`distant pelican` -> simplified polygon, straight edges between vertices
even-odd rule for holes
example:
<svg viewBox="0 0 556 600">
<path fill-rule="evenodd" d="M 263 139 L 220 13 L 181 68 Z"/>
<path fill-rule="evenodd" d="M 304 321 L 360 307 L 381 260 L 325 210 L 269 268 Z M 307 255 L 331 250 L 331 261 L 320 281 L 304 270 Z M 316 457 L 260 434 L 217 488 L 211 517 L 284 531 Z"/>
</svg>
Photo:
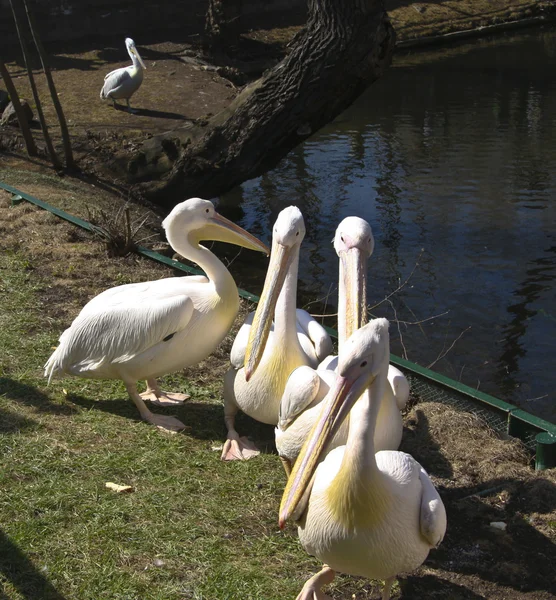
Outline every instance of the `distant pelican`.
<svg viewBox="0 0 556 600">
<path fill-rule="evenodd" d="M 226 373 L 224 383 L 224 410 L 228 436 L 222 452 L 222 460 L 245 460 L 259 453 L 255 446 L 245 437 L 240 438 L 235 428 L 235 416 L 239 409 L 257 421 L 274 425 L 278 422 L 280 400 L 290 373 L 298 366 L 305 365 L 315 366 L 332 351 L 332 343 L 326 331 L 307 313 L 296 308 L 297 279 L 300 247 L 305 234 L 305 227 L 302 215 L 297 207 L 291 206 L 281 211 L 274 225 L 271 257 L 261 297 L 251 324 L 246 325 L 238 335 L 231 352 L 232 368 Z"/>
<path fill-rule="evenodd" d="M 169 243 L 176 252 L 199 265 L 208 276 L 174 277 L 148 282 L 123 285 L 106 290 L 91 300 L 61 336 L 59 345 L 45 365 L 45 376 L 69 374 L 89 378 L 121 379 L 143 419 L 161 428 L 176 431 L 185 426 L 173 417 L 153 414 L 144 404 L 147 399 L 161 405 L 177 404 L 188 397 L 183 394 L 171 394 L 161 391 L 155 378 L 198 363 L 214 351 L 227 334 L 239 310 L 238 290 L 230 273 L 216 256 L 199 242 L 203 240 L 215 240 L 234 244 L 268 254 L 268 248 L 249 233 L 217 213 L 211 201 L 193 198 L 175 206 L 162 223 Z M 135 382 L 140 379 L 147 379 L 148 390 L 138 395 Z"/>
<path fill-rule="evenodd" d="M 348 337 L 367 322 L 366 286 L 367 282 L 367 264 L 374 248 L 374 239 L 370 225 L 363 219 L 352 216 L 344 219 L 337 227 L 334 239 L 334 247 L 339 258 L 338 315 L 339 352 Z M 288 380 L 280 405 L 279 421 L 275 431 L 276 446 L 288 475 L 295 460 L 321 409 L 320 403 L 328 391 L 337 365 L 337 357 L 330 356 L 321 363 L 316 371 L 304 365 L 293 371 Z M 403 425 L 399 404 L 403 407 L 409 395 L 409 385 L 404 375 L 396 368 L 390 365 L 388 371 L 388 384 L 385 388 L 385 394 L 378 417 L 374 441 L 376 450 L 397 450 L 402 439 Z M 348 429 L 348 420 L 346 420 L 330 444 L 330 449 L 346 443 Z"/>
<path fill-rule="evenodd" d="M 389 600 L 390 588 L 397 574 L 414 570 L 424 562 L 430 550 L 440 544 L 446 531 L 446 515 L 443 503 L 428 475 L 418 462 L 406 453 L 394 451 L 374 452 L 374 431 L 387 380 L 389 353 L 388 320 L 377 318 L 355 332 L 341 348 L 335 382 L 322 403 L 323 409 L 295 464 L 283 495 L 279 518 L 280 528 L 291 518 L 298 519 L 298 533 L 302 545 L 308 553 L 319 558 L 325 565 L 321 571 L 306 582 L 297 600 L 327 599 L 321 591 L 322 585 L 332 582 L 335 571 L 386 581 L 382 599 Z M 331 451 L 321 463 L 328 443 L 349 412 L 350 416 L 347 444 Z M 359 400 L 361 394 L 365 394 L 365 401 Z"/>
<path fill-rule="evenodd" d="M 100 93 L 100 99 L 110 98 L 113 102 L 113 106 L 116 107 L 115 99 L 125 99 L 127 103 L 128 112 L 133 112 L 131 108 L 129 99 L 138 90 L 142 83 L 143 79 L 143 71 L 146 67 L 136 48 L 135 43 L 131 38 L 126 38 L 125 44 L 133 64 L 127 67 L 119 68 L 111 72 L 106 75 L 104 85 Z"/>
</svg>

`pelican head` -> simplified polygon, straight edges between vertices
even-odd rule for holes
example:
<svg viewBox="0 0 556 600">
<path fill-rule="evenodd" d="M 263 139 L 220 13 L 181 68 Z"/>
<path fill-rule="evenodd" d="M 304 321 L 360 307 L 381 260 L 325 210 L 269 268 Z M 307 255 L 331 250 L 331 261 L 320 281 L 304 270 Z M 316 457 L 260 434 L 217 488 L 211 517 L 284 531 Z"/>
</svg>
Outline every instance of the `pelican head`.
<svg viewBox="0 0 556 600">
<path fill-rule="evenodd" d="M 342 341 L 346 339 L 367 321 L 366 293 L 367 259 L 371 256 L 374 249 L 374 239 L 370 225 L 363 219 L 352 216 L 344 219 L 337 228 L 334 240 L 334 247 L 340 260 L 340 292 L 339 305 L 345 312 L 344 318 L 338 318 L 339 337 Z"/>
<path fill-rule="evenodd" d="M 388 363 L 389 357 L 389 348 L 388 321 L 382 318 L 373 320 L 351 335 L 340 350 L 336 381 L 323 401 L 323 408 L 297 459 L 283 494 L 279 516 L 279 524 L 282 529 L 290 517 L 298 518 L 305 508 L 304 502 L 309 498 L 306 492 L 322 456 L 331 440 L 356 401 L 371 384 Z"/>
<path fill-rule="evenodd" d="M 197 198 L 191 198 L 175 206 L 162 223 L 168 240 L 173 247 L 172 240 L 182 236 L 186 234 L 190 242 L 196 245 L 202 240 L 212 240 L 230 243 L 253 250 L 262 252 L 268 255 L 269 251 L 268 247 L 239 226 L 217 213 L 212 203 L 208 200 Z"/>
<path fill-rule="evenodd" d="M 298 251 L 306 232 L 303 218 L 299 209 L 293 205 L 281 211 L 274 225 L 270 261 L 264 285 L 251 328 L 245 358 L 245 378 L 248 382 L 261 360 L 271 327 L 276 304 L 292 262 L 298 258 Z"/>
<path fill-rule="evenodd" d="M 136 58 L 144 69 L 146 69 L 146 66 L 139 54 L 136 47 L 134 40 L 130 38 L 125 38 L 125 44 L 129 54 L 132 59 Z"/>
</svg>

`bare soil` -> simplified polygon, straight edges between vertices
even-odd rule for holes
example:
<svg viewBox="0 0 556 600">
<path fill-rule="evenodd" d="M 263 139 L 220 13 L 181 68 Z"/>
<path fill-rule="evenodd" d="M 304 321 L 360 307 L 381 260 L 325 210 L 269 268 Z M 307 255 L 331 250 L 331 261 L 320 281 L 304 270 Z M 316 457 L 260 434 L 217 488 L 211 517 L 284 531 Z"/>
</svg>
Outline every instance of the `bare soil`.
<svg viewBox="0 0 556 600">
<path fill-rule="evenodd" d="M 406 411 L 402 449 L 414 455 L 430 473 L 446 504 L 449 525 L 445 541 L 416 572 L 400 577 L 393 598 L 479 599 L 502 600 L 547 600 L 556 598 L 554 567 L 556 563 L 556 469 L 536 474 L 529 466 L 530 457 L 520 442 L 514 439 L 502 439 L 477 417 L 434 402 L 421 402 L 417 402 Z M 44 211 L 25 203 L 12 206 L 9 193 L 0 193 L 0 250 L 17 250 L 28 258 L 28 267 L 42 284 L 40 289 L 45 325 L 59 331 L 66 327 L 89 298 L 112 285 L 173 275 L 171 270 L 134 255 L 110 258 L 99 240 Z M 124 199 L 103 189 L 93 188 L 82 182 L 58 180 L 45 168 L 35 165 L 32 170 L 18 169 L 23 165 L 10 160 L 12 183 L 59 207 L 73 201 L 80 215 L 110 205 L 116 209 L 124 205 Z M 228 365 L 228 357 L 234 333 L 248 308 L 244 305 L 234 329 L 216 353 L 198 366 L 187 369 L 186 376 L 197 385 L 210 384 L 220 380 Z M 145 234 L 151 235 L 155 230 L 158 217 L 144 208 L 136 208 L 133 214 L 138 217 L 149 216 Z M 374 584 L 365 584 L 365 597 L 376 597 Z M 271 430 L 262 428 L 267 447 L 272 447 Z M 0 160 L 0 180 L 6 176 L 6 160 Z M 495 529 L 493 522 L 503 522 L 505 530 Z M 155 240 L 155 244 L 163 250 L 163 244 Z M 214 426 L 220 434 L 221 423 Z"/>
<path fill-rule="evenodd" d="M 48 47 L 58 93 L 67 119 L 78 166 L 84 172 L 126 189 L 126 182 L 112 172 L 115 155 L 119 155 L 122 161 L 149 137 L 175 128 L 201 124 L 227 106 L 236 95 L 242 83 L 254 78 L 282 57 L 290 40 L 301 27 L 278 26 L 273 29 L 255 29 L 243 35 L 243 43 L 231 69 L 221 60 L 217 65 L 206 63 L 200 49 L 198 36 L 160 40 L 160 34 L 152 34 L 151 39 L 135 40 L 147 67 L 143 84 L 131 100 L 136 114 L 129 114 L 124 108 L 114 109 L 111 101 L 101 101 L 99 97 L 105 74 L 129 63 L 122 38 L 83 41 Z M 556 9 L 555 1 L 505 0 L 426 0 L 417 3 L 404 0 L 389 0 L 386 5 L 397 35 L 398 42 L 417 39 L 547 14 Z M 35 70 L 37 85 L 50 131 L 61 154 L 61 140 L 54 109 L 49 98 L 46 82 L 37 66 Z M 8 67 L 20 96 L 29 99 L 33 107 L 31 92 L 18 50 L 14 48 L 12 60 L 6 57 Z M 0 151 L 13 152 L 23 156 L 24 148 L 18 127 L 0 127 Z M 35 120 L 33 127 L 42 157 L 46 156 L 39 125 Z"/>
</svg>

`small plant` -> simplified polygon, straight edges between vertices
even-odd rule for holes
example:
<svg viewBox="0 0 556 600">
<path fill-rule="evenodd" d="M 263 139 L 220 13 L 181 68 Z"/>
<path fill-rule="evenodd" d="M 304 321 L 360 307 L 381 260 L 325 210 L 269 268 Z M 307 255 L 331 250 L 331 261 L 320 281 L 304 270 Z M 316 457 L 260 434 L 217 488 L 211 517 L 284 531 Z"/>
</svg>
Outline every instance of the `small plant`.
<svg viewBox="0 0 556 600">
<path fill-rule="evenodd" d="M 112 215 L 107 214 L 103 209 L 95 209 L 91 210 L 87 208 L 89 221 L 94 227 L 94 235 L 102 240 L 105 245 L 107 254 L 111 257 L 128 255 L 136 250 L 138 243 L 136 236 L 145 223 L 148 217 L 144 217 L 139 223 L 132 223 L 131 220 L 129 207 L 124 206 Z"/>
</svg>

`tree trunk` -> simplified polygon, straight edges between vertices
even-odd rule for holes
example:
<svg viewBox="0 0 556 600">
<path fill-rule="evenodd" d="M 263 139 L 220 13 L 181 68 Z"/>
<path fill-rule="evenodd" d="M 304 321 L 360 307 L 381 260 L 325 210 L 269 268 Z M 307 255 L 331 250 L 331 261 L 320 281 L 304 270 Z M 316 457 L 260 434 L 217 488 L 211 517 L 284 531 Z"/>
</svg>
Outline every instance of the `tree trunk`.
<svg viewBox="0 0 556 600">
<path fill-rule="evenodd" d="M 211 46 L 211 51 L 217 53 L 222 52 L 232 54 L 238 52 L 241 29 L 242 0 L 209 0 L 209 7 L 207 11 L 205 26 L 206 33 Z"/>
<path fill-rule="evenodd" d="M 16 31 L 19 40 L 24 62 L 36 107 L 37 113 L 40 123 L 48 153 L 50 157 L 52 164 L 55 169 L 61 169 L 62 165 L 56 153 L 51 140 L 39 95 L 36 86 L 31 66 L 26 42 L 22 31 L 20 27 L 20 19 L 17 13 L 13 0 L 10 0 L 10 5 L 15 23 Z"/>
<path fill-rule="evenodd" d="M 141 151 L 130 160 L 127 166 L 129 181 L 138 182 L 132 190 L 160 204 L 171 206 L 185 197 L 195 196 L 214 197 L 271 168 L 293 148 L 345 110 L 369 85 L 382 75 L 390 61 L 394 43 L 394 34 L 381 0 L 309 0 L 309 17 L 304 31 L 295 38 L 285 59 L 253 83 L 245 87 L 227 109 L 213 118 L 203 127 L 181 128 L 153 138 L 145 143 Z"/>
<path fill-rule="evenodd" d="M 74 161 L 70 138 L 66 120 L 56 89 L 47 60 L 43 45 L 38 35 L 33 16 L 30 11 L 26 0 L 22 0 L 26 12 L 30 30 L 38 52 L 49 89 L 54 107 L 58 118 L 63 144 L 66 161 L 66 167 L 71 170 L 76 166 Z"/>
<path fill-rule="evenodd" d="M 17 91 L 13 83 L 10 75 L 4 62 L 0 59 L 0 75 L 4 81 L 5 85 L 16 114 L 26 147 L 27 152 L 29 156 L 37 156 L 38 152 L 28 123 L 19 99 Z"/>
</svg>

